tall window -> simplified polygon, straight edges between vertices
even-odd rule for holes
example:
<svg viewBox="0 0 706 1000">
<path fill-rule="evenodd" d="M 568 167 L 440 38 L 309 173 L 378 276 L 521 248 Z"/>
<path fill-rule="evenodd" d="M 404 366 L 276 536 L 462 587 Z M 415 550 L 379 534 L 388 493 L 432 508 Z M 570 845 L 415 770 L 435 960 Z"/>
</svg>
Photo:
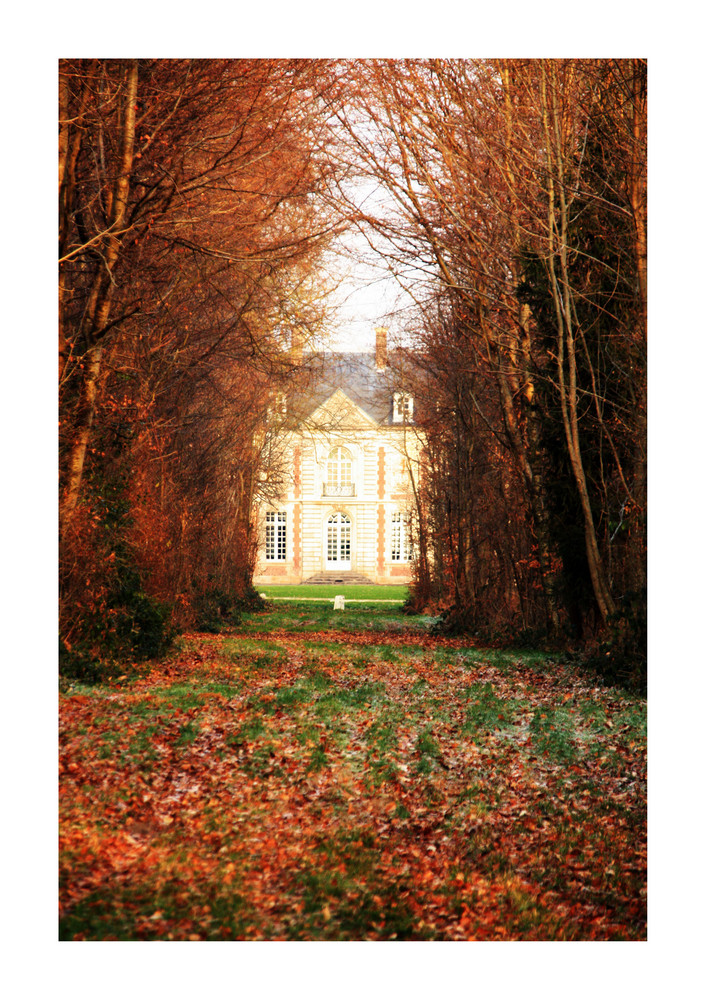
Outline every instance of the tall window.
<svg viewBox="0 0 706 1000">
<path fill-rule="evenodd" d="M 391 521 L 391 561 L 409 562 L 413 556 L 411 533 L 411 520 L 409 515 L 398 512 L 392 512 Z"/>
<path fill-rule="evenodd" d="M 286 560 L 286 512 L 282 511 L 270 511 L 266 513 L 266 524 L 265 557 L 267 561 L 282 561 Z"/>
<path fill-rule="evenodd" d="M 327 563 L 349 563 L 351 558 L 351 521 L 348 515 L 340 512 L 329 516 L 327 523 Z"/>
<path fill-rule="evenodd" d="M 352 462 L 350 452 L 346 449 L 340 446 L 333 449 L 329 455 L 327 469 L 327 479 L 329 484 L 333 486 L 349 486 L 352 481 Z"/>
</svg>

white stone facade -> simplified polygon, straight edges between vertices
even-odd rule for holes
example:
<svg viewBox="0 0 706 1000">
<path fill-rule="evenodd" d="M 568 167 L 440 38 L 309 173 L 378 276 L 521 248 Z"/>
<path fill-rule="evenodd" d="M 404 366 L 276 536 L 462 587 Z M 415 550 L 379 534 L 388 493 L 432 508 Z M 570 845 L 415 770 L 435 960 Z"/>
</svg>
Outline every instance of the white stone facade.
<svg viewBox="0 0 706 1000">
<path fill-rule="evenodd" d="M 412 419 L 413 403 L 402 407 L 387 368 L 386 343 L 381 365 L 381 331 L 378 331 L 378 349 L 375 356 L 341 355 L 337 377 L 329 381 L 323 399 L 313 391 L 309 397 L 313 410 L 290 422 L 282 431 L 286 467 L 280 498 L 261 501 L 258 506 L 259 551 L 253 583 L 265 592 L 268 583 L 297 584 L 318 577 L 353 582 L 362 576 L 377 584 L 399 584 L 411 581 L 414 508 L 413 478 L 418 483 L 421 440 Z M 346 373 L 350 374 L 350 386 L 346 387 Z"/>
</svg>

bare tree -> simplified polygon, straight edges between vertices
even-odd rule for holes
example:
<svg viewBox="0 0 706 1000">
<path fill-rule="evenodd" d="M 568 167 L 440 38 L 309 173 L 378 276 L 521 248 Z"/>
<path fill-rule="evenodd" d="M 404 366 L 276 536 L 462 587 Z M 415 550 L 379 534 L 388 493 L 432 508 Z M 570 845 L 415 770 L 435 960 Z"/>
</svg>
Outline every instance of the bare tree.
<svg viewBox="0 0 706 1000">
<path fill-rule="evenodd" d="M 560 566 L 551 496 L 557 490 L 546 478 L 558 458 L 549 449 L 550 414 L 557 406 L 584 530 L 585 551 L 595 602 L 604 621 L 617 609 L 606 561 L 613 558 L 607 527 L 615 513 L 615 478 L 642 511 L 644 465 L 637 461 L 632 483 L 614 418 L 627 404 L 627 393 L 635 395 L 639 417 L 631 426 L 638 456 L 644 439 L 644 373 L 638 366 L 629 385 L 615 374 L 619 356 L 631 334 L 621 316 L 630 294 L 623 275 L 635 269 L 642 308 L 640 326 L 644 328 L 644 83 L 640 62 L 407 60 L 366 62 L 358 67 L 356 96 L 344 121 L 354 156 L 366 173 L 387 189 L 396 209 L 384 215 L 360 215 L 360 224 L 378 237 L 402 280 L 410 280 L 419 306 L 440 296 L 452 303 L 453 322 L 436 346 L 453 354 L 460 335 L 469 364 L 493 379 L 497 411 L 490 412 L 487 395 L 475 408 L 510 454 L 526 491 L 550 629 L 560 629 L 556 568 Z M 629 256 L 622 245 L 622 223 L 629 216 L 635 225 Z M 600 489 L 590 478 L 586 463 L 587 447 L 600 478 Z M 600 229 L 584 233 L 582 220 L 598 221 Z M 617 254 L 630 261 L 615 268 L 609 257 Z M 467 573 L 460 558 L 455 586 Z M 610 356 L 607 339 L 597 340 L 601 328 L 610 332 Z M 602 454 L 609 451 L 610 483 Z M 612 277 L 617 295 L 606 289 Z"/>
<path fill-rule="evenodd" d="M 326 321 L 326 304 L 315 278 L 317 262 L 339 225 L 327 203 L 327 186 L 336 167 L 326 142 L 327 109 L 321 98 L 317 64 L 304 60 L 64 60 L 60 66 L 60 371 L 63 592 L 65 613 L 95 605 L 73 569 L 84 563 L 92 543 L 107 572 L 122 559 L 148 581 L 153 594 L 188 609 L 196 591 L 210 587 L 240 594 L 249 587 L 254 552 L 251 519 L 253 488 L 266 455 L 260 433 L 271 397 L 296 372 L 287 348 L 292 325 L 314 336 Z M 104 543 L 119 546 L 114 562 L 106 563 Z"/>
</svg>

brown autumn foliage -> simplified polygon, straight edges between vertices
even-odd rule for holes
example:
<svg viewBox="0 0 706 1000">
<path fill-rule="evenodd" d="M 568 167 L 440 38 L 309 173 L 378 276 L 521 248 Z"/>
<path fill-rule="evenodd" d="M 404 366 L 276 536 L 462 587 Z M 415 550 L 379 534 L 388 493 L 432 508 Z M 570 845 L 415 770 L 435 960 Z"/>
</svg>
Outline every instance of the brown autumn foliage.
<svg viewBox="0 0 706 1000">
<path fill-rule="evenodd" d="M 401 632 L 392 610 L 361 611 L 356 627 L 346 610 L 338 630 L 324 630 L 331 611 L 282 611 L 281 606 L 248 622 L 263 632 L 187 635 L 178 653 L 92 690 L 69 690 L 61 699 L 60 939 L 65 940 L 446 940 L 644 940 L 646 935 L 646 704 L 615 689 L 596 687 L 560 657 L 476 649 L 470 640 L 429 635 L 412 619 Z"/>
<path fill-rule="evenodd" d="M 550 633 L 584 638 L 645 595 L 645 361 L 646 339 L 645 257 L 646 67 L 643 60 L 374 60 L 360 64 L 354 106 L 344 121 L 352 152 L 368 175 L 389 191 L 397 209 L 360 218 L 409 284 L 415 299 L 415 324 L 440 408 L 464 426 L 462 435 L 446 424 L 447 457 L 436 464 L 436 494 L 464 496 L 459 509 L 437 507 L 431 535 L 456 553 L 436 562 L 440 588 L 465 619 L 474 618 L 474 578 L 491 576 L 502 589 L 508 566 L 521 567 L 529 546 L 543 595 L 544 613 L 525 612 L 527 592 L 515 579 L 513 624 L 546 624 Z M 477 499 L 484 491 L 468 479 L 481 438 L 486 454 L 498 445 L 515 468 L 510 517 L 530 534 L 520 552 L 491 527 L 507 523 L 507 499 L 497 488 L 486 530 L 496 543 L 483 554 L 475 546 L 473 572 L 443 571 L 449 559 L 461 566 L 470 552 L 469 532 L 479 529 Z M 497 481 L 507 480 L 496 461 Z"/>
<path fill-rule="evenodd" d="M 320 197 L 332 166 L 317 137 L 322 113 L 313 65 L 305 61 L 251 60 L 63 60 L 60 66 L 60 366 L 61 584 L 63 636 L 71 642 L 81 633 L 85 616 L 106 612 L 97 596 L 120 603 L 138 593 L 173 604 L 181 621 L 194 620 L 200 598 L 210 592 L 238 597 L 248 592 L 252 561 L 251 508 L 254 483 L 263 464 L 263 423 L 272 394 L 292 373 L 283 348 L 293 326 L 314 334 L 323 320 L 319 296 L 312 295 L 312 271 L 330 235 L 331 223 Z"/>
<path fill-rule="evenodd" d="M 151 599 L 171 603 L 173 620 L 185 624 L 223 613 L 249 590 L 254 546 L 251 523 L 254 488 L 272 462 L 272 441 L 264 429 L 271 399 L 296 374 L 284 350 L 293 327 L 312 335 L 323 326 L 320 256 L 346 215 L 376 238 L 392 271 L 412 285 L 417 307 L 402 322 L 417 339 L 412 391 L 429 405 L 419 409 L 420 425 L 429 432 L 428 465 L 419 490 L 416 605 L 446 609 L 462 627 L 501 633 L 526 632 L 590 643 L 616 614 L 644 619 L 646 508 L 645 426 L 646 258 L 645 160 L 646 70 L 642 60 L 383 60 L 338 62 L 295 60 L 64 60 L 60 68 L 60 365 L 62 541 L 62 633 L 72 644 L 93 615 L 97 624 L 114 602 Z M 377 215 L 356 203 L 356 178 L 371 179 L 391 196 L 395 207 Z"/>
</svg>

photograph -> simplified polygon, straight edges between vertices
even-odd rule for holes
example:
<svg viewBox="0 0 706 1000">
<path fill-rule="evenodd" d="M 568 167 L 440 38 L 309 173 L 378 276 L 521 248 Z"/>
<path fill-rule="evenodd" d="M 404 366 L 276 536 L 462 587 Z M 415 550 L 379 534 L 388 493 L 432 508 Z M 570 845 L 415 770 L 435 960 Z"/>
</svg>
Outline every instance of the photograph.
<svg viewBox="0 0 706 1000">
<path fill-rule="evenodd" d="M 407 56 L 58 58 L 58 768 L 58 942 L 472 943 L 647 942 L 647 59 L 634 57 L 433 57 Z"/>
</svg>

